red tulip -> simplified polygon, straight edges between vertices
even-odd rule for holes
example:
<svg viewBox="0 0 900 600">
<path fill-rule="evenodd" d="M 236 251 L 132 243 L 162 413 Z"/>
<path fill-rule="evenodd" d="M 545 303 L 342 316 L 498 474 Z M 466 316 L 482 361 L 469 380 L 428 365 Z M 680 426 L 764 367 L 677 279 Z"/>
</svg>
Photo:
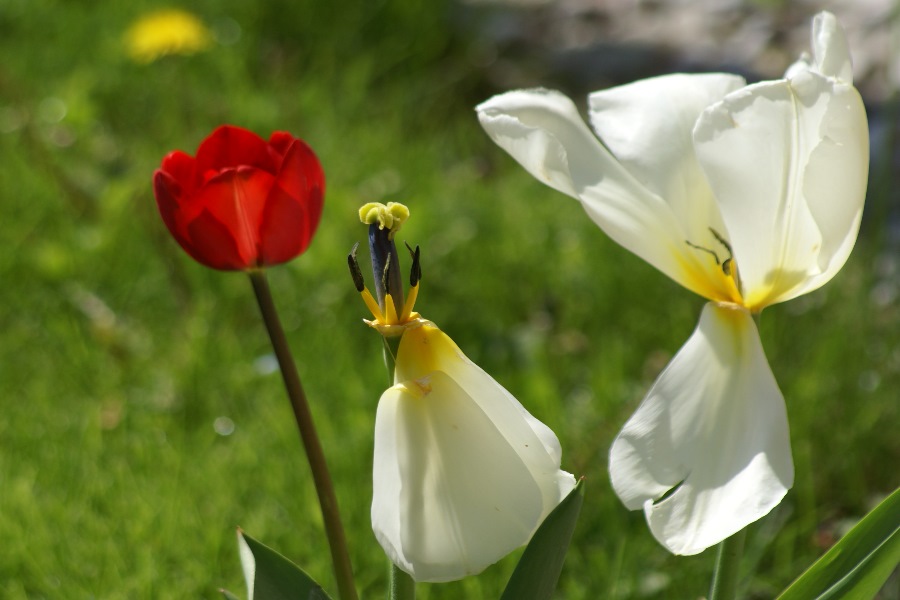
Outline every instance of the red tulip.
<svg viewBox="0 0 900 600">
<path fill-rule="evenodd" d="M 321 215 L 324 192 L 324 174 L 318 159 L 307 144 L 285 132 L 273 132 L 268 142 L 248 130 L 224 124 L 218 128 L 200 144 L 195 158 L 181 151 L 173 151 L 163 159 L 161 167 L 154 174 L 154 190 L 160 214 L 172 235 L 189 255 L 206 266 L 222 270 L 244 270 L 279 264 L 288 261 L 306 250 L 317 227 Z"/>
</svg>

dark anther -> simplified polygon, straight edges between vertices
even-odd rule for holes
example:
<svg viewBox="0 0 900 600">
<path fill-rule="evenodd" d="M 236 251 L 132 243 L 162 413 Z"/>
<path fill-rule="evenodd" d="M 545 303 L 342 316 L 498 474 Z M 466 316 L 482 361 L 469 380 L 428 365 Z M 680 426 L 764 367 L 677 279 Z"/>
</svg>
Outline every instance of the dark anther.
<svg viewBox="0 0 900 600">
<path fill-rule="evenodd" d="M 692 248 L 698 250 L 708 253 L 713 257 L 717 266 L 720 265 L 720 261 L 716 252 L 712 250 L 695 244 L 685 239 L 685 243 Z"/>
<path fill-rule="evenodd" d="M 391 268 L 392 253 L 388 252 L 386 258 L 382 274 L 382 286 L 386 291 L 386 293 L 391 293 L 392 291 L 389 283 L 391 275 Z"/>
<path fill-rule="evenodd" d="M 420 260 L 420 247 L 417 245 L 414 251 L 406 242 L 406 246 L 412 258 L 412 264 L 410 274 L 410 286 L 412 287 L 416 286 L 421 279 L 422 275 Z"/>
<path fill-rule="evenodd" d="M 733 258 L 727 258 L 722 264 L 722 270 L 726 276 L 732 276 L 732 266 Z"/>
<path fill-rule="evenodd" d="M 724 238 L 724 237 L 711 227 L 709 229 L 712 234 L 721 245 L 728 250 L 729 254 L 733 256 L 733 251 L 731 246 Z"/>
<path fill-rule="evenodd" d="M 365 288 L 364 279 L 357 261 L 356 254 L 359 245 L 358 241 L 353 247 L 348 256 L 348 264 L 354 284 L 358 292 L 362 292 Z"/>
</svg>

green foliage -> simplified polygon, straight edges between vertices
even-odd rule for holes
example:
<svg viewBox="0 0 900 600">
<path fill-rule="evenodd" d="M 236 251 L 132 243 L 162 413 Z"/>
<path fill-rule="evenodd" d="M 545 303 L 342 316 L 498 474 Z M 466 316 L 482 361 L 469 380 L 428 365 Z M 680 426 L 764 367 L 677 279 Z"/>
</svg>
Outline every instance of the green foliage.
<svg viewBox="0 0 900 600">
<path fill-rule="evenodd" d="M 779 600 L 859 598 L 874 598 L 888 577 L 900 564 L 900 488 L 881 503 L 856 525 L 834 546 L 799 578 L 780 596 Z"/>
<path fill-rule="evenodd" d="M 369 526 L 374 409 L 386 383 L 380 340 L 361 321 L 366 312 L 346 271 L 346 252 L 366 234 L 355 213 L 364 202 L 399 200 L 414 214 L 400 236 L 422 247 L 423 280 L 417 308 L 561 437 L 564 467 L 591 485 L 556 592 L 562 599 L 693 598 L 707 590 L 714 556 L 672 557 L 653 540 L 640 513 L 627 513 L 608 486 L 606 450 L 656 375 L 694 328 L 702 302 L 611 242 L 585 216 L 578 204 L 536 183 L 485 137 L 471 111 L 484 80 L 440 3 L 396 0 L 345 3 L 202 1 L 191 5 L 222 40 L 205 53 L 136 65 L 122 52 L 121 33 L 155 2 L 0 1 L 0 178 L 4 209 L 0 237 L 0 397 L 4 402 L 0 428 L 0 532 L 0 598 L 210 598 L 243 585 L 233 532 L 238 524 L 295 560 L 329 591 L 333 584 L 315 493 L 246 276 L 212 272 L 192 262 L 172 241 L 156 213 L 149 179 L 166 151 L 195 149 L 201 138 L 225 121 L 265 134 L 283 128 L 306 139 L 321 157 L 328 179 L 323 221 L 308 253 L 268 274 L 328 456 L 362 597 L 381 597 L 388 584 L 383 556 Z M 900 304 L 890 298 L 900 285 L 895 253 L 883 222 L 867 218 L 857 249 L 838 277 L 821 291 L 763 313 L 762 343 L 787 400 L 797 477 L 795 487 L 777 510 L 749 531 L 744 568 L 757 574 L 742 587 L 750 598 L 772 598 L 839 537 L 843 524 L 868 512 L 871 500 L 897 487 L 900 370 Z M 451 584 L 417 586 L 420 600 L 499 597 L 519 558 L 513 555 L 474 578 Z"/>
<path fill-rule="evenodd" d="M 582 478 L 576 485 L 566 498 L 550 513 L 538 529 L 522 555 L 503 593 L 501 600 L 549 600 L 553 597 L 584 499 L 584 482 Z"/>
<path fill-rule="evenodd" d="M 253 591 L 247 600 L 330 600 L 330 598 L 314 580 L 299 567 L 277 552 L 254 539 L 243 532 L 238 531 L 241 561 L 245 576 L 253 580 L 247 582 Z M 223 594 L 230 600 L 234 596 L 223 590 Z"/>
</svg>

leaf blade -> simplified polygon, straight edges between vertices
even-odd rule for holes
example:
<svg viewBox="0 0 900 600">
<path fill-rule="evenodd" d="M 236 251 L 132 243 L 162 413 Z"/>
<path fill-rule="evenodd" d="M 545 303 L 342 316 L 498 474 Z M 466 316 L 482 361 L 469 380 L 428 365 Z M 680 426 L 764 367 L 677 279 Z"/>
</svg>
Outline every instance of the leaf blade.
<svg viewBox="0 0 900 600">
<path fill-rule="evenodd" d="M 779 596 L 777 600 L 798 600 L 817 598 L 822 600 L 849 597 L 874 597 L 891 573 L 900 563 L 900 487 L 870 512 L 827 552 L 799 577 Z"/>
<path fill-rule="evenodd" d="M 547 517 L 532 537 L 517 565 L 500 600 L 550 600 L 556 587 L 571 539 L 584 499 L 584 481 L 582 477 L 568 495 Z"/>
<path fill-rule="evenodd" d="M 248 580 L 248 600 L 332 600 L 321 586 L 299 567 L 282 555 L 238 529 L 239 545 L 242 546 L 240 554 L 245 576 Z"/>
</svg>

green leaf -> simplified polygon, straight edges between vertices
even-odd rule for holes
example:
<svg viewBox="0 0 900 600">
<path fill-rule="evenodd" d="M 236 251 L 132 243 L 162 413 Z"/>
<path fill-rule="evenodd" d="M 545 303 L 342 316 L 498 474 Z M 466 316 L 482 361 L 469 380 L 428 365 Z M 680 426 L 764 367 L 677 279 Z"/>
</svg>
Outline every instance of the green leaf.
<svg viewBox="0 0 900 600">
<path fill-rule="evenodd" d="M 239 529 L 238 538 L 240 556 L 245 578 L 248 584 L 248 600 L 331 600 L 321 587 L 304 571 L 280 554 L 249 536 Z"/>
<path fill-rule="evenodd" d="M 238 597 L 233 594 L 230 591 L 223 589 L 218 590 L 222 593 L 226 600 L 239 600 Z"/>
<path fill-rule="evenodd" d="M 556 587 L 584 498 L 584 486 L 582 478 L 570 493 L 547 517 L 535 533 L 525 550 L 500 600 L 550 600 Z"/>
<path fill-rule="evenodd" d="M 836 544 L 782 593 L 778 600 L 793 600 L 853 598 L 873 598 L 894 569 L 900 564 L 900 487 L 858 523 Z"/>
</svg>

